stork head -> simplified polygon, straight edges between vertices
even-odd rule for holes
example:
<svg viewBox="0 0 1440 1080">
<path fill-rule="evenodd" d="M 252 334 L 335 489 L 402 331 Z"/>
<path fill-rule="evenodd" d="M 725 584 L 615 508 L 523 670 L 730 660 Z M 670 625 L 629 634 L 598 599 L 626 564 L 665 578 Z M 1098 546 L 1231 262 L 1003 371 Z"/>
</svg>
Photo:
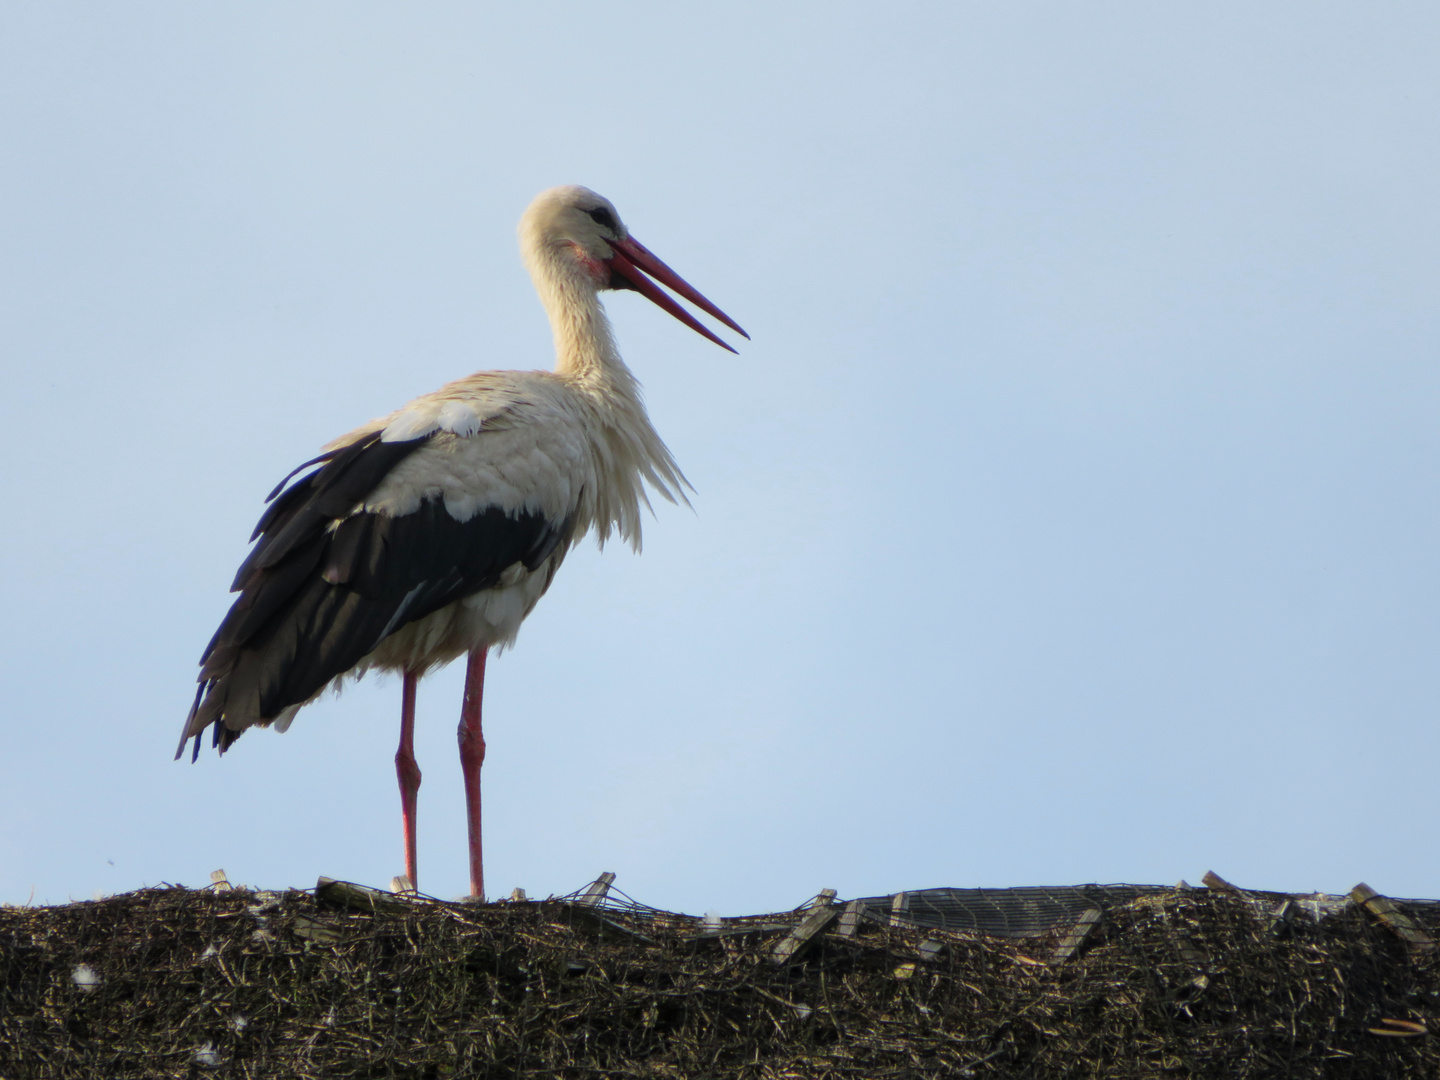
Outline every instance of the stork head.
<svg viewBox="0 0 1440 1080">
<path fill-rule="evenodd" d="M 522 248 L 539 285 L 552 272 L 580 287 L 594 290 L 627 289 L 639 292 L 691 328 L 727 350 L 735 351 L 656 285 L 657 281 L 747 338 L 745 331 L 630 234 L 610 201 L 583 186 L 571 185 L 552 188 L 539 195 L 525 212 L 519 227 Z"/>
</svg>

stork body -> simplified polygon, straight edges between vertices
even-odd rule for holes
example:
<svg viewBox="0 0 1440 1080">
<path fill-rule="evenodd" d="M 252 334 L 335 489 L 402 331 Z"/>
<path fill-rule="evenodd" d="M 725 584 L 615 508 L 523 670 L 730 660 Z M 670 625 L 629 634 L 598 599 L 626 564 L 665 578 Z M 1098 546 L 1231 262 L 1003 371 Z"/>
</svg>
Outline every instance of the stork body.
<svg viewBox="0 0 1440 1080">
<path fill-rule="evenodd" d="M 638 550 L 647 484 L 669 501 L 684 500 L 685 479 L 646 415 L 637 382 L 619 356 L 597 293 L 605 288 L 633 288 L 728 349 L 644 275 L 654 277 L 740 332 L 744 332 L 629 235 L 609 202 L 582 187 L 545 191 L 520 222 L 521 249 L 553 326 L 557 355 L 555 371 L 488 371 L 462 378 L 327 444 L 312 473 L 274 491 L 232 588 L 240 594 L 203 655 L 197 695 L 177 750 L 210 727 L 222 753 L 251 725 L 288 727 L 301 706 L 369 670 L 396 671 L 403 676 L 401 737 L 396 759 L 404 821 L 406 873 L 416 882 L 415 802 L 420 776 L 412 745 L 416 683 L 428 670 L 469 654 L 459 739 L 467 792 L 472 895 L 484 896 L 480 836 L 481 701 L 487 651 L 513 643 L 522 622 L 546 591 L 570 546 L 592 531 L 601 544 L 616 533 Z"/>
</svg>

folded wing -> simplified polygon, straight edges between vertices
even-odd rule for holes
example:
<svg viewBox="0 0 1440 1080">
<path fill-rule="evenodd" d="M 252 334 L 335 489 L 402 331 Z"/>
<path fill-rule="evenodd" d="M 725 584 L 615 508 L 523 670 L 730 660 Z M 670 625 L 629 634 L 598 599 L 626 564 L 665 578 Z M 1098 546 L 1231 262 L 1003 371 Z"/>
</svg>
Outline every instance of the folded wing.
<svg viewBox="0 0 1440 1080">
<path fill-rule="evenodd" d="M 223 752 L 250 724 L 275 720 L 285 709 L 305 702 L 336 677 L 350 670 L 395 631 L 462 598 L 495 586 L 507 569 L 517 564 L 532 572 L 568 538 L 570 524 L 539 513 L 484 506 L 461 521 L 438 494 L 420 500 L 417 510 L 399 515 L 365 509 L 365 499 L 394 468 L 437 438 L 436 434 L 403 441 L 384 441 L 378 430 L 305 464 L 321 467 L 273 493 L 252 538 L 257 541 L 231 586 L 239 595 L 203 654 L 197 694 L 176 757 L 193 736 L 197 755 L 202 732 L 213 724 L 215 745 Z"/>
</svg>

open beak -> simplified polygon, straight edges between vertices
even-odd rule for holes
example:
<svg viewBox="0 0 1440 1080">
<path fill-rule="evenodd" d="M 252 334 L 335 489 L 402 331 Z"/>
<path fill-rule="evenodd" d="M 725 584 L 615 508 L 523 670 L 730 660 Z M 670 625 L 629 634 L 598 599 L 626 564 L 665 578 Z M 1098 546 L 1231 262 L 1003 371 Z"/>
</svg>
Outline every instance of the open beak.
<svg viewBox="0 0 1440 1080">
<path fill-rule="evenodd" d="M 611 271 L 611 287 L 629 288 L 643 295 L 689 327 L 733 354 L 737 351 L 708 329 L 653 282 L 646 274 L 730 327 L 748 340 L 749 336 L 742 328 L 633 237 L 609 242 L 614 254 L 606 261 Z"/>
</svg>

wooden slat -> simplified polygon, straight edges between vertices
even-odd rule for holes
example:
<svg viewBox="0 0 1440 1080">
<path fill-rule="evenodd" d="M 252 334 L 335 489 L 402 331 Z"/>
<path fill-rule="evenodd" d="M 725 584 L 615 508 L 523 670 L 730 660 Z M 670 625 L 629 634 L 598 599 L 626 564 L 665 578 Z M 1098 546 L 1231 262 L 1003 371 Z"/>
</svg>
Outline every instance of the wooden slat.
<svg viewBox="0 0 1440 1080">
<path fill-rule="evenodd" d="M 1102 913 L 1097 907 L 1085 910 L 1067 935 L 1056 948 L 1050 959 L 1050 964 L 1060 964 L 1077 954 L 1086 940 L 1091 936 L 1101 921 Z"/>
<path fill-rule="evenodd" d="M 1212 890 L 1222 891 L 1240 895 L 1242 891 L 1212 871 L 1207 871 L 1202 879 L 1202 883 Z"/>
<path fill-rule="evenodd" d="M 612 872 L 604 872 L 588 887 L 586 891 L 576 902 L 580 905 L 588 907 L 597 907 L 602 903 L 615 879 L 616 875 Z"/>
<path fill-rule="evenodd" d="M 864 900 L 854 899 L 846 905 L 840 919 L 837 929 L 837 934 L 842 937 L 852 937 L 856 935 L 860 922 L 865 910 Z"/>
<path fill-rule="evenodd" d="M 827 927 L 840 916 L 840 910 L 826 899 L 820 904 L 821 894 L 808 916 L 777 944 L 772 954 L 772 960 L 777 966 L 789 963 Z"/>
<path fill-rule="evenodd" d="M 342 934 L 335 928 L 323 922 L 303 916 L 297 916 L 291 921 L 290 928 L 291 932 L 302 939 L 324 945 L 334 944 L 342 940 Z"/>
<path fill-rule="evenodd" d="M 1371 913 L 1384 925 L 1417 951 L 1428 952 L 1436 949 L 1437 943 L 1427 932 L 1413 921 L 1388 898 L 1377 893 L 1363 882 L 1356 885 L 1349 894 L 1353 900 Z"/>
<path fill-rule="evenodd" d="M 901 892 L 893 896 L 891 906 L 890 925 L 894 927 L 910 925 L 909 913 L 910 909 L 908 892 Z"/>
<path fill-rule="evenodd" d="M 322 876 L 318 879 L 315 891 L 317 903 L 322 905 L 357 911 L 375 912 L 380 911 L 397 912 L 407 910 L 408 906 L 405 902 L 389 894 L 352 883 L 339 881 Z"/>
</svg>

